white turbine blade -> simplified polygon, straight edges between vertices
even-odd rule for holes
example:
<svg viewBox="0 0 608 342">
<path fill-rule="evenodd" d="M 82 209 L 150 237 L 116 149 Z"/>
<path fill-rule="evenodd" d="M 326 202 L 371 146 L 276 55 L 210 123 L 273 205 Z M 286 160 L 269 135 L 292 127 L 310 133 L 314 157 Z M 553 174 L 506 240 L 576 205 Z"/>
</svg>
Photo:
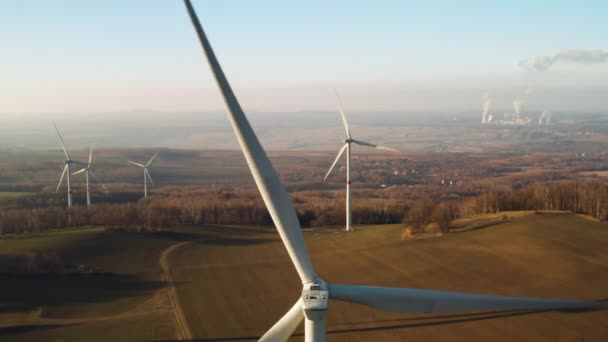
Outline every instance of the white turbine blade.
<svg viewBox="0 0 608 342">
<path fill-rule="evenodd" d="M 300 298 L 289 311 L 266 332 L 258 341 L 261 342 L 272 342 L 287 341 L 300 324 L 304 318 L 302 298 Z"/>
<path fill-rule="evenodd" d="M 145 170 L 146 175 L 151 183 L 151 185 L 154 185 L 154 183 L 148 169 L 146 167 Z"/>
<path fill-rule="evenodd" d="M 337 91 L 335 90 L 334 90 L 336 97 L 339 109 L 342 119 L 345 130 L 348 138 L 350 139 L 351 137 L 351 135 L 349 127 L 346 116 L 344 112 L 342 104 L 339 96 Z"/>
<path fill-rule="evenodd" d="M 145 165 L 138 163 L 130 161 L 128 161 L 128 163 L 138 166 L 146 168 L 145 167 Z"/>
<path fill-rule="evenodd" d="M 73 173 L 72 174 L 72 175 L 76 175 L 84 172 L 88 169 L 86 168 L 84 168 L 80 170 Z"/>
<path fill-rule="evenodd" d="M 391 148 L 379 145 L 375 147 L 377 148 L 375 149 L 379 149 L 388 151 L 398 153 L 400 153 L 400 151 L 396 149 Z"/>
<path fill-rule="evenodd" d="M 89 169 L 89 174 L 101 185 L 104 190 L 104 192 L 108 193 L 109 191 L 108 189 L 102 181 L 94 174 L 92 170 Z"/>
<path fill-rule="evenodd" d="M 68 166 L 66 163 L 62 172 L 61 177 L 58 184 L 56 191 L 57 193 L 61 185 L 65 175 L 67 171 Z"/>
<path fill-rule="evenodd" d="M 67 148 L 66 148 L 61 135 L 55 123 L 54 126 L 56 130 L 60 143 L 64 152 L 66 156 L 67 160 L 70 160 L 70 157 L 68 153 Z"/>
<path fill-rule="evenodd" d="M 336 158 L 330 168 L 326 175 L 325 175 L 324 179 L 325 181 L 333 169 L 344 152 L 347 147 L 347 144 L 344 144 L 342 148 L 340 149 L 338 154 Z"/>
<path fill-rule="evenodd" d="M 330 285 L 330 298 L 364 305 L 383 310 L 407 313 L 432 313 L 466 311 L 520 310 L 533 309 L 595 309 L 606 308 L 606 304 L 590 301 L 531 298 L 501 296 L 474 294 L 417 289 L 374 287 L 346 285 Z"/>
<path fill-rule="evenodd" d="M 385 150 L 393 152 L 401 153 L 399 152 L 401 151 L 387 147 L 374 144 L 371 143 L 353 139 L 353 143 L 355 143 L 359 145 L 371 147 L 378 149 Z"/>
<path fill-rule="evenodd" d="M 145 165 L 146 167 L 150 165 L 153 160 L 155 159 L 158 154 L 158 153 L 159 152 L 155 153 L 152 157 Z"/>
<path fill-rule="evenodd" d="M 88 161 L 88 164 L 91 164 L 92 162 L 92 158 L 93 148 L 91 144 L 90 147 L 90 153 Z"/>
<path fill-rule="evenodd" d="M 271 163 L 256 136 L 226 78 L 189 0 L 183 0 L 208 62 L 224 101 L 227 113 L 256 184 L 286 248 L 303 283 L 311 282 L 317 277 L 307 252 L 297 215 L 289 197 Z"/>
</svg>

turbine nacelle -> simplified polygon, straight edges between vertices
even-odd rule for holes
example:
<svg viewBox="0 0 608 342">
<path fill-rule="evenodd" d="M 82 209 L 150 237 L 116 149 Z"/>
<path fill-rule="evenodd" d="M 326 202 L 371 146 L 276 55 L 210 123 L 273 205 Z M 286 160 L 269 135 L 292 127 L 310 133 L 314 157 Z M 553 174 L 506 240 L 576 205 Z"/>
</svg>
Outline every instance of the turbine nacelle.
<svg viewBox="0 0 608 342">
<path fill-rule="evenodd" d="M 317 278 L 316 281 L 304 284 L 302 292 L 302 309 L 307 319 L 315 320 L 315 321 L 324 319 L 328 307 L 329 297 L 329 286 L 321 279 Z"/>
</svg>

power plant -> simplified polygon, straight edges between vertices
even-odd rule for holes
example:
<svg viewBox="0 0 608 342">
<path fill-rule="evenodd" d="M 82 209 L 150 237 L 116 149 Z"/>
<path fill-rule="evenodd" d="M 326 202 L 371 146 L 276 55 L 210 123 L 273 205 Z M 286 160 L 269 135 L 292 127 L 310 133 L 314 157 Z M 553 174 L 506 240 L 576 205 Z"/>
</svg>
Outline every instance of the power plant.
<svg viewBox="0 0 608 342">
<path fill-rule="evenodd" d="M 499 125 L 519 126 L 530 125 L 533 121 L 528 117 L 523 117 L 523 101 L 518 97 L 512 100 L 513 112 L 503 112 L 503 120 L 496 120 L 490 112 L 492 101 L 487 92 L 485 93 L 483 98 L 482 107 L 482 113 L 481 124 L 484 125 L 490 124 Z M 543 110 L 538 119 L 538 125 L 549 125 L 552 118 L 552 112 L 547 110 Z"/>
</svg>

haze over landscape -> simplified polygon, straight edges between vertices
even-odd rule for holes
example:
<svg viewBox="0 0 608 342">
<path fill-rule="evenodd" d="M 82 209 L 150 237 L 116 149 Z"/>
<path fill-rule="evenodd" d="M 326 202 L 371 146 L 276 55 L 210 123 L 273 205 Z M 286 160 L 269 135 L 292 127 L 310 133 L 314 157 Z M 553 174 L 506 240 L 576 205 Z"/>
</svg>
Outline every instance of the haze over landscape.
<svg viewBox="0 0 608 342">
<path fill-rule="evenodd" d="M 15 341 L 356 341 L 605 341 L 608 337 L 608 96 L 608 6 L 603 2 L 529 1 L 307 1 L 117 1 L 96 2 L 9 0 L 0 2 L 0 322 L 0 340 Z"/>
<path fill-rule="evenodd" d="M 234 2 L 209 1 L 200 12 L 216 42 L 216 49 L 245 107 L 251 112 L 334 111 L 335 107 L 331 87 L 340 89 L 351 112 L 459 112 L 476 110 L 483 92 L 490 92 L 497 108 L 509 108 L 513 98 L 531 90 L 527 106 L 539 110 L 595 112 L 605 111 L 608 69 L 605 35 L 608 25 L 604 19 L 608 13 L 604 1 L 591 1 L 576 7 L 568 2 L 536 2 L 516 1 L 499 3 L 480 1 L 461 3 L 442 1 L 426 4 L 397 1 L 315 1 L 304 4 L 266 1 L 261 5 L 242 0 Z M 4 46 L 0 61 L 0 114 L 22 117 L 26 114 L 91 115 L 120 112 L 205 112 L 222 110 L 206 66 L 201 63 L 189 38 L 190 26 L 179 18 L 181 7 L 179 1 L 106 1 L 94 4 L 79 4 L 64 0 L 50 3 L 33 1 L 6 1 L 2 3 L 0 39 Z"/>
</svg>

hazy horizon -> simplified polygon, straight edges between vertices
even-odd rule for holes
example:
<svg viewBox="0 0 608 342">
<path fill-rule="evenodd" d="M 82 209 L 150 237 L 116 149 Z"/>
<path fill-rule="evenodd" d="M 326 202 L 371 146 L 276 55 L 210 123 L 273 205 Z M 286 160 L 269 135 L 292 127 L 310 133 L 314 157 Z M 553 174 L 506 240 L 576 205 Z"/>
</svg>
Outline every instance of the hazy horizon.
<svg viewBox="0 0 608 342">
<path fill-rule="evenodd" d="M 492 3 L 473 1 L 462 4 L 445 1 L 430 3 L 406 3 L 399 1 L 370 1 L 286 3 L 279 1 L 265 1 L 263 6 L 245 1 L 229 2 L 195 1 L 195 5 L 224 68 L 247 112 L 335 111 L 336 107 L 332 88 L 338 88 L 347 111 L 438 112 L 461 112 L 481 108 L 482 97 L 487 92 L 496 108 L 509 108 L 515 98 L 521 98 L 525 108 L 558 111 L 608 112 L 608 52 L 604 35 L 608 30 L 608 6 L 599 1 L 573 7 L 566 3 L 516 1 Z M 0 112 L 4 116 L 32 117 L 37 113 L 59 113 L 88 115 L 139 110 L 170 112 L 197 112 L 220 111 L 223 107 L 189 24 L 180 1 L 152 2 L 146 1 L 81 3 L 63 0 L 49 3 L 30 0 L 0 2 L 0 39 L 4 47 L 0 60 Z"/>
</svg>

